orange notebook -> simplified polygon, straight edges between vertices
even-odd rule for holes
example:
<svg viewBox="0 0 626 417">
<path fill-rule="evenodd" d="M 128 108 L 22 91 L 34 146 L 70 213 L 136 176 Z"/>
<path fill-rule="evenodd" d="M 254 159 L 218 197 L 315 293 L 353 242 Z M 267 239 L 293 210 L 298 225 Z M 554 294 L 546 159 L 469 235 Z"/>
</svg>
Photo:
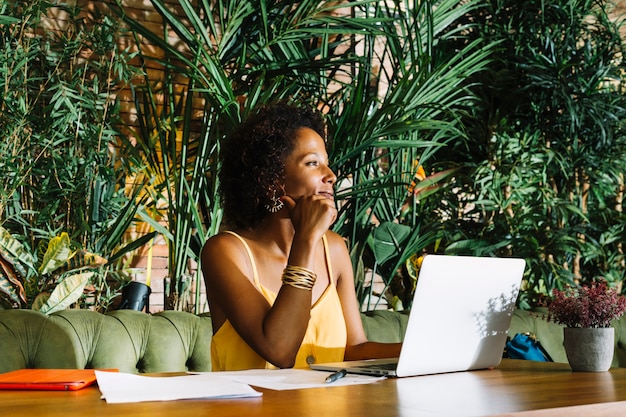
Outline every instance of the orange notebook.
<svg viewBox="0 0 626 417">
<path fill-rule="evenodd" d="M 17 390 L 78 390 L 93 384 L 96 380 L 94 369 L 21 369 L 0 374 L 0 389 Z"/>
</svg>

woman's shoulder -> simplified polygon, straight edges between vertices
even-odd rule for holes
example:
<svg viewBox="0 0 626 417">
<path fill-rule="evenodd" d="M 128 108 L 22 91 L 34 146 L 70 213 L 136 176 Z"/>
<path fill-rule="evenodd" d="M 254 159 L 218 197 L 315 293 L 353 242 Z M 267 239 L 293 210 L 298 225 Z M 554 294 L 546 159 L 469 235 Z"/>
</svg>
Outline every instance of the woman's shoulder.
<svg viewBox="0 0 626 417">
<path fill-rule="evenodd" d="M 326 239 L 331 250 L 336 250 L 342 248 L 347 249 L 347 241 L 342 236 L 337 233 L 330 230 L 325 233 Z"/>
<path fill-rule="evenodd" d="M 202 247 L 202 257 L 215 255 L 219 256 L 241 245 L 240 237 L 237 233 L 230 231 L 222 231 L 208 238 Z"/>
</svg>

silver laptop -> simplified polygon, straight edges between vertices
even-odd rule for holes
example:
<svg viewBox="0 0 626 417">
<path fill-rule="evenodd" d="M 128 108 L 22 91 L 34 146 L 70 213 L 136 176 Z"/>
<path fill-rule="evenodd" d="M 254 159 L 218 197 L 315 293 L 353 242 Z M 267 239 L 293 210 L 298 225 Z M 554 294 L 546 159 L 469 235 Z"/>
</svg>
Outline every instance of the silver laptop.
<svg viewBox="0 0 626 417">
<path fill-rule="evenodd" d="M 490 368 L 499 365 L 519 290 L 525 266 L 525 260 L 516 258 L 504 258 L 434 255 L 426 255 L 421 266 L 401 351 L 399 358 L 312 364 L 311 368 L 316 370 L 333 371 L 344 369 L 349 373 L 403 377 Z"/>
</svg>

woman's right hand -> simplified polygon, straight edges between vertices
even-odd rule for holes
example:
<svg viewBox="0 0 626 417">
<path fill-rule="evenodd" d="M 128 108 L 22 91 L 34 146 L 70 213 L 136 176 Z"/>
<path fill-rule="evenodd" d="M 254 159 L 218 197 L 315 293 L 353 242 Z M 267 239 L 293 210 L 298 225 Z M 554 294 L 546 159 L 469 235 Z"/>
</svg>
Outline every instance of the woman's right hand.
<svg viewBox="0 0 626 417">
<path fill-rule="evenodd" d="M 337 217 L 337 210 L 333 200 L 323 196 L 318 195 L 302 196 L 295 199 L 290 196 L 286 195 L 281 197 L 288 211 L 292 224 L 297 235 L 302 236 L 308 236 L 315 241 L 319 240 L 331 227 Z"/>
</svg>

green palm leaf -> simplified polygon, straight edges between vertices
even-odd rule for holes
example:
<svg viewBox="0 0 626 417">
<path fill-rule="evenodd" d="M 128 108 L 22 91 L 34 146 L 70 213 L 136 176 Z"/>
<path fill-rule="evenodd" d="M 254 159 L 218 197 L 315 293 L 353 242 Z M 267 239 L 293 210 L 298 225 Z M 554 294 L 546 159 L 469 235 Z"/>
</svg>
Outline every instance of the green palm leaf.
<svg viewBox="0 0 626 417">
<path fill-rule="evenodd" d="M 329 129 L 334 139 L 328 152 L 340 180 L 348 185 L 337 192 L 337 201 L 343 206 L 335 229 L 348 238 L 352 244 L 363 248 L 372 216 L 382 223 L 395 221 L 404 205 L 415 159 L 425 164 L 438 150 L 466 135 L 462 120 L 475 100 L 468 81 L 487 66 L 493 46 L 465 39 L 473 27 L 461 18 L 482 5 L 481 1 L 385 2 L 376 0 L 343 2 L 310 0 L 291 2 L 253 0 L 179 1 L 181 13 L 177 16 L 163 0 L 150 0 L 165 22 L 159 34 L 125 14 L 120 2 L 115 10 L 139 38 L 143 38 L 161 50 L 159 54 L 140 53 L 143 61 L 154 60 L 165 68 L 164 82 L 147 78 L 144 86 L 134 90 L 140 127 L 136 142 L 152 178 L 161 177 L 164 185 L 154 189 L 154 200 L 165 199 L 169 204 L 167 211 L 149 207 L 143 219 L 167 218 L 167 226 L 149 219 L 170 244 L 169 267 L 174 280 L 183 275 L 189 258 L 198 261 L 192 243 L 219 230 L 220 214 L 214 162 L 222 139 L 256 106 L 282 97 L 308 102 L 328 112 Z M 197 124 L 190 107 L 194 96 L 203 102 L 201 129 L 193 133 L 188 127 Z M 433 234 L 423 233 L 425 240 L 414 237 L 419 229 L 410 224 L 412 251 L 433 242 Z M 181 75 L 190 81 L 179 98 L 171 88 L 159 90 L 158 85 L 169 85 Z M 175 33 L 180 41 L 172 43 L 169 34 Z M 203 175 L 208 165 L 212 175 Z M 177 150 L 173 138 L 180 139 Z M 434 193 L 437 187 L 424 188 Z"/>
</svg>

